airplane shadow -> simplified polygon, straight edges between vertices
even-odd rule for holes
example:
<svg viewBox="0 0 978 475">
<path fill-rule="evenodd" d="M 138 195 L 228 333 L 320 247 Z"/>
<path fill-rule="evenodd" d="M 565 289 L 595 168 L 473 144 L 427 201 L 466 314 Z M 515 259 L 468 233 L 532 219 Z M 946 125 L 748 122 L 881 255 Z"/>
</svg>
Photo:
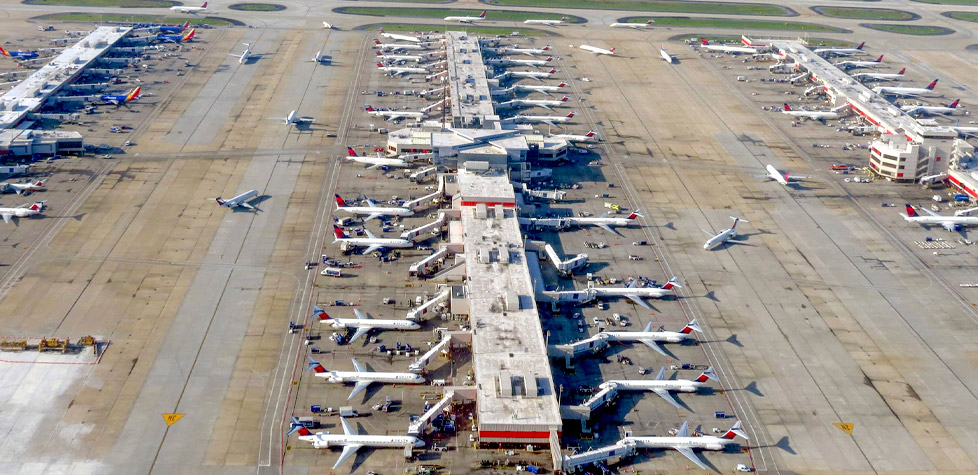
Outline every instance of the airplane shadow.
<svg viewBox="0 0 978 475">
<path fill-rule="evenodd" d="M 722 390 L 726 392 L 739 391 L 745 391 L 760 397 L 764 397 L 764 395 L 757 387 L 756 381 L 753 381 L 742 388 L 722 388 Z M 716 391 L 712 388 L 708 388 L 711 394 Z"/>
</svg>

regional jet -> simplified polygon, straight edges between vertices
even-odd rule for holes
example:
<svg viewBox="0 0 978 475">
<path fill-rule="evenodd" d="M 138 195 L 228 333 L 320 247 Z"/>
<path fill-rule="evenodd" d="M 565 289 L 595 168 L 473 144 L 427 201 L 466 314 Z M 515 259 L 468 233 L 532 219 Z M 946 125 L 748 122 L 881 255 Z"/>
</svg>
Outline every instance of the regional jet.
<svg viewBox="0 0 978 475">
<path fill-rule="evenodd" d="M 366 334 L 374 330 L 416 330 L 420 329 L 420 325 L 413 321 L 405 319 L 373 319 L 358 309 L 354 307 L 355 319 L 330 317 L 321 307 L 315 306 L 314 311 L 312 316 L 318 318 L 320 323 L 328 324 L 337 329 L 345 329 L 352 328 L 356 331 L 350 338 L 347 343 L 351 343 Z"/>
<path fill-rule="evenodd" d="M 609 55 L 614 55 L 615 51 L 615 48 L 607 49 L 599 48 L 594 46 L 586 45 L 580 45 L 579 48 L 596 54 Z"/>
<path fill-rule="evenodd" d="M 22 194 L 26 192 L 34 192 L 44 190 L 44 180 L 39 180 L 32 183 L 0 183 L 0 192 L 14 192 L 17 194 Z"/>
<path fill-rule="evenodd" d="M 625 441 L 636 448 L 651 449 L 673 449 L 679 452 L 702 469 L 708 471 L 713 471 L 695 454 L 694 449 L 722 451 L 728 445 L 734 442 L 734 437 L 739 436 L 749 440 L 747 434 L 743 431 L 741 422 L 737 421 L 734 426 L 721 436 L 704 435 L 696 434 L 689 436 L 689 422 L 685 421 L 675 436 L 626 437 Z"/>
<path fill-rule="evenodd" d="M 299 432 L 299 440 L 311 443 L 314 448 L 342 447 L 342 452 L 333 467 L 335 469 L 346 460 L 355 454 L 363 447 L 380 448 L 393 448 L 404 449 L 410 447 L 424 447 L 424 441 L 413 436 L 369 435 L 361 435 L 354 431 L 344 417 L 340 417 L 340 423 L 343 429 L 343 434 L 332 434 L 325 432 L 312 433 L 300 422 L 298 417 L 293 417 L 288 435 Z"/>
<path fill-rule="evenodd" d="M 242 207 L 251 210 L 255 210 L 256 208 L 248 202 L 259 196 L 258 190 L 252 189 L 232 198 L 225 200 L 220 197 L 215 198 L 216 201 L 220 206 L 230 208 Z"/>
<path fill-rule="evenodd" d="M 400 384 L 421 384 L 425 382 L 425 378 L 419 374 L 408 372 L 376 372 L 368 370 L 353 357 L 352 362 L 356 371 L 328 371 L 319 363 L 311 359 L 307 369 L 315 372 L 315 376 L 324 378 L 330 383 L 343 383 L 352 382 L 356 384 L 346 400 L 350 400 L 367 388 L 370 384 L 377 383 Z"/>
<path fill-rule="evenodd" d="M 170 10 L 182 13 L 194 14 L 208 11 L 208 2 L 204 2 L 201 7 L 176 6 L 171 7 Z"/>
<path fill-rule="evenodd" d="M 788 172 L 782 173 L 776 169 L 773 165 L 769 164 L 765 167 L 768 173 L 763 175 L 755 175 L 755 177 L 762 178 L 766 178 L 770 180 L 775 181 L 783 185 L 789 185 L 789 176 Z M 797 180 L 810 178 L 806 176 L 792 176 L 791 179 Z"/>
<path fill-rule="evenodd" d="M 953 232 L 961 230 L 961 228 L 978 224 L 978 216 L 943 216 L 924 207 L 919 208 L 930 216 L 924 216 L 917 214 L 916 209 L 909 204 L 906 204 L 906 214 L 902 215 L 906 221 L 921 224 L 925 226 L 933 224 L 939 224 L 949 231 Z"/>
<path fill-rule="evenodd" d="M 472 23 L 485 20 L 486 18 L 486 11 L 482 11 L 479 16 L 474 17 L 470 16 L 449 16 L 444 18 L 444 21 L 452 21 L 462 23 Z"/>
<path fill-rule="evenodd" d="M 368 237 L 363 238 L 346 236 L 342 228 L 334 225 L 334 242 L 347 243 L 352 246 L 367 247 L 361 254 L 369 254 L 383 248 L 413 248 L 414 244 L 411 240 L 397 238 L 377 238 L 369 229 L 363 228 Z"/>
<path fill-rule="evenodd" d="M 373 200 L 366 199 L 367 206 L 348 206 L 345 201 L 339 194 L 335 194 L 336 207 L 337 211 L 343 211 L 358 216 L 365 216 L 362 221 L 366 222 L 373 219 L 378 219 L 387 216 L 396 216 L 405 217 L 412 216 L 414 212 L 411 205 L 417 206 L 415 202 L 407 202 L 404 206 L 392 207 L 378 207 Z"/>
<path fill-rule="evenodd" d="M 292 110 L 286 117 L 276 117 L 268 118 L 268 120 L 277 120 L 282 121 L 283 125 L 297 125 L 303 123 L 311 123 L 315 121 L 315 118 L 309 117 L 299 117 L 296 110 Z"/>
<path fill-rule="evenodd" d="M 643 29 L 652 27 L 654 20 L 650 19 L 645 23 L 614 23 L 610 24 L 610 28 L 622 28 Z"/>
<path fill-rule="evenodd" d="M 701 387 L 705 386 L 709 380 L 719 381 L 711 366 L 704 371 L 701 375 L 694 380 L 679 379 L 675 380 L 665 379 L 666 368 L 662 367 L 653 380 L 609 380 L 599 385 L 600 389 L 613 389 L 617 391 L 650 391 L 655 393 L 678 409 L 682 410 L 686 409 L 670 394 L 671 391 L 680 392 L 696 392 Z"/>
<path fill-rule="evenodd" d="M 381 157 L 379 153 L 374 157 L 359 156 L 353 149 L 352 147 L 348 147 L 348 155 L 347 159 L 356 162 L 371 165 L 366 168 L 389 167 L 396 167 L 401 168 L 411 166 L 405 160 L 393 158 L 387 158 Z"/>
<path fill-rule="evenodd" d="M 737 235 L 736 226 L 738 222 L 750 222 L 740 218 L 730 216 L 730 217 L 734 222 L 730 229 L 726 229 L 715 235 L 707 231 L 703 230 L 710 237 L 703 247 L 704 250 L 711 250 L 725 243 L 741 243 L 735 239 Z"/>
<path fill-rule="evenodd" d="M 701 333 L 704 331 L 698 326 L 696 319 L 693 319 L 679 331 L 666 331 L 661 328 L 657 331 L 652 331 L 652 322 L 647 323 L 641 332 L 602 332 L 598 334 L 611 341 L 630 342 L 640 342 L 664 356 L 671 357 L 660 345 L 662 343 L 680 343 L 693 338 L 693 331 Z"/>
<path fill-rule="evenodd" d="M 567 17 L 563 17 L 559 20 L 539 19 L 533 19 L 525 20 L 523 24 L 539 24 L 553 27 L 561 24 L 567 21 Z"/>
<path fill-rule="evenodd" d="M 44 201 L 40 201 L 34 203 L 29 206 L 25 204 L 12 208 L 4 208 L 0 207 L 0 215 L 5 223 L 9 223 L 12 218 L 23 218 L 39 214 L 44 209 Z"/>
</svg>

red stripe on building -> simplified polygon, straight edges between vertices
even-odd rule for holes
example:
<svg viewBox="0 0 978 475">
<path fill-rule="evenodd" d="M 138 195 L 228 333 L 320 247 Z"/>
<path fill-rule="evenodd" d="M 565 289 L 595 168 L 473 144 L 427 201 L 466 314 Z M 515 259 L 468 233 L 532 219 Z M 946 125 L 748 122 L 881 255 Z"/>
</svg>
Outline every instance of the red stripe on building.
<svg viewBox="0 0 978 475">
<path fill-rule="evenodd" d="M 462 201 L 461 204 L 463 206 L 475 206 L 479 204 L 483 204 L 489 207 L 492 207 L 497 205 L 501 205 L 505 207 L 515 207 L 515 203 L 503 202 L 491 202 L 469 201 Z"/>
<path fill-rule="evenodd" d="M 969 188 L 954 177 L 949 175 L 948 178 L 950 182 L 974 198 L 978 199 L 978 192 Z"/>
<path fill-rule="evenodd" d="M 480 438 L 499 438 L 522 439 L 550 439 L 550 432 L 544 431 L 525 432 L 521 431 L 486 431 L 480 430 L 479 433 Z"/>
</svg>

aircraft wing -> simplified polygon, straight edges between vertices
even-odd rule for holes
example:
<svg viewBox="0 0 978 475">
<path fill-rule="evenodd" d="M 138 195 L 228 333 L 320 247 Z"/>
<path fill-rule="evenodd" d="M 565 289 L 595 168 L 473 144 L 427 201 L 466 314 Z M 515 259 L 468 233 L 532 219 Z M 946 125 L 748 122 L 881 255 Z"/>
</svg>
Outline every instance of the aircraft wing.
<svg viewBox="0 0 978 475">
<path fill-rule="evenodd" d="M 915 209 L 919 209 L 934 217 L 941 217 L 941 215 L 925 207 L 921 206 L 921 207 Z"/>
<path fill-rule="evenodd" d="M 14 214 L 11 213 L 2 213 L 1 215 L 5 223 L 9 223 Z"/>
<path fill-rule="evenodd" d="M 620 236 L 620 234 L 608 225 L 603 223 L 601 224 L 596 224 L 597 226 L 606 231 Z"/>
<path fill-rule="evenodd" d="M 348 397 L 348 401 L 352 399 L 357 395 L 365 390 L 373 381 L 359 381 L 355 384 L 354 388 Z"/>
<path fill-rule="evenodd" d="M 647 303 L 646 303 L 642 297 L 635 295 L 626 295 L 627 298 L 633 302 L 647 309 L 651 310 L 651 306 Z"/>
<path fill-rule="evenodd" d="M 547 124 L 553 127 L 560 127 L 552 121 L 548 120 L 543 120 L 542 122 Z"/>
<path fill-rule="evenodd" d="M 659 343 L 653 340 L 649 339 L 642 339 L 640 341 L 650 348 L 654 350 L 664 356 L 670 358 L 673 356 L 668 355 L 665 351 L 659 344 Z"/>
<path fill-rule="evenodd" d="M 315 121 L 315 119 L 313 118 L 305 117 L 301 117 L 297 119 L 300 122 L 307 123 L 311 123 Z"/>
<path fill-rule="evenodd" d="M 340 465 L 346 460 L 355 454 L 363 446 L 360 444 L 350 444 L 344 446 L 340 455 L 336 463 L 334 464 L 333 469 L 336 469 Z"/>
<path fill-rule="evenodd" d="M 376 164 L 371 164 L 371 165 L 366 168 L 368 169 L 372 169 L 377 168 L 381 166 L 382 165 L 378 163 Z"/>
<path fill-rule="evenodd" d="M 244 201 L 241 202 L 235 204 L 238 206 L 251 210 L 257 209 L 254 206 Z"/>
<path fill-rule="evenodd" d="M 369 254 L 380 249 L 383 246 L 379 245 L 372 245 L 368 247 L 360 254 Z"/>
<path fill-rule="evenodd" d="M 354 310 L 356 318 L 361 319 L 369 319 L 369 317 L 358 309 L 359 308 L 354 307 Z"/>
<path fill-rule="evenodd" d="M 708 231 L 704 230 L 700 230 L 702 231 L 706 234 L 712 238 L 718 236 L 713 234 Z"/>
<path fill-rule="evenodd" d="M 365 367 L 358 362 L 354 357 L 352 360 L 356 372 L 367 372 Z"/>
<path fill-rule="evenodd" d="M 362 222 L 366 222 L 373 219 L 379 219 L 383 217 L 385 215 L 382 213 L 373 213 L 364 218 Z"/>
<path fill-rule="evenodd" d="M 353 335 L 348 342 L 348 343 L 352 343 L 353 342 L 370 331 L 372 329 L 369 327 L 357 327 Z"/>
<path fill-rule="evenodd" d="M 674 406 L 678 409 L 683 410 L 685 409 L 679 403 L 671 394 L 668 390 L 664 389 L 656 389 L 652 391 L 654 392 L 668 402 Z"/>
<path fill-rule="evenodd" d="M 674 446 L 673 448 L 680 453 L 685 456 L 691 461 L 704 470 L 708 471 L 712 471 L 695 453 L 691 448 L 685 447 Z M 344 447 L 344 452 L 346 450 Z"/>
</svg>

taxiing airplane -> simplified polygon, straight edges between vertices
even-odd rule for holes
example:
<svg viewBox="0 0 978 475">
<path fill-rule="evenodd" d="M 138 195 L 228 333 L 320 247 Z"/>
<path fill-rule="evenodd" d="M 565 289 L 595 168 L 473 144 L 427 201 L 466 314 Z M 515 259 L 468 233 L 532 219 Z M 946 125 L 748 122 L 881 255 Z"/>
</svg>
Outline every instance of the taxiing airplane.
<svg viewBox="0 0 978 475">
<path fill-rule="evenodd" d="M 406 67 L 390 66 L 386 66 L 382 63 L 377 63 L 377 67 L 381 70 L 387 72 L 392 76 L 396 76 L 401 74 L 418 73 L 429 73 L 428 69 L 417 67 Z"/>
<path fill-rule="evenodd" d="M 703 230 L 710 237 L 703 247 L 704 250 L 711 250 L 725 243 L 740 243 L 740 241 L 735 240 L 737 233 L 735 228 L 738 222 L 750 222 L 746 220 L 731 216 L 731 218 L 734 222 L 731 228 L 723 230 L 717 234 L 713 234 L 707 231 Z"/>
<path fill-rule="evenodd" d="M 366 168 L 389 167 L 396 167 L 401 168 L 411 166 L 405 160 L 393 158 L 387 158 L 381 157 L 379 153 L 374 157 L 358 156 L 352 147 L 348 147 L 348 155 L 347 159 L 356 162 L 371 165 Z"/>
<path fill-rule="evenodd" d="M 844 56 L 846 55 L 850 55 L 862 52 L 865 42 L 863 42 L 855 48 L 836 48 L 832 47 L 828 48 L 819 48 L 812 51 L 816 54 L 827 54 Z"/>
<path fill-rule="evenodd" d="M 0 183 L 0 192 L 13 192 L 17 194 L 22 194 L 26 192 L 37 192 L 45 189 L 43 180 L 39 180 L 32 183 Z"/>
<path fill-rule="evenodd" d="M 423 45 L 417 44 L 411 44 L 389 43 L 382 43 L 378 40 L 375 40 L 375 44 L 374 48 L 378 48 L 384 50 L 423 50 L 427 48 Z"/>
<path fill-rule="evenodd" d="M 417 205 L 413 202 L 407 202 L 404 206 L 390 207 L 378 207 L 373 200 L 366 199 L 367 206 L 347 206 L 345 200 L 343 200 L 339 194 L 335 194 L 336 207 L 338 211 L 343 211 L 358 216 L 367 216 L 362 220 L 364 223 L 370 220 L 382 218 L 386 216 L 412 216 L 414 212 L 411 205 Z"/>
<path fill-rule="evenodd" d="M 782 173 L 776 169 L 773 165 L 769 164 L 766 166 L 767 174 L 759 175 L 754 175 L 759 178 L 766 178 L 772 181 L 775 181 L 783 185 L 788 185 L 790 179 L 798 180 L 810 178 L 806 176 L 793 176 L 789 178 L 789 172 Z"/>
<path fill-rule="evenodd" d="M 935 224 L 939 224 L 949 231 L 953 232 L 961 230 L 961 228 L 978 224 L 978 216 L 943 216 L 926 208 L 922 207 L 920 209 L 926 212 L 928 216 L 919 215 L 914 207 L 906 203 L 906 214 L 901 214 L 906 221 L 921 224 L 925 226 Z"/>
<path fill-rule="evenodd" d="M 216 202 L 222 207 L 232 208 L 239 207 L 245 208 L 251 210 L 255 210 L 256 208 L 248 202 L 258 196 L 259 192 L 255 189 L 252 189 L 234 197 L 226 200 L 220 197 L 215 198 Z"/>
<path fill-rule="evenodd" d="M 679 452 L 702 469 L 708 471 L 713 471 L 695 454 L 694 449 L 707 450 L 724 450 L 725 446 L 733 443 L 736 435 L 749 440 L 747 434 L 743 431 L 741 422 L 737 421 L 734 426 L 720 437 L 709 435 L 689 435 L 689 422 L 685 420 L 681 427 L 674 436 L 627 437 L 626 440 L 637 448 L 650 449 L 673 449 Z"/>
<path fill-rule="evenodd" d="M 368 229 L 364 228 L 364 232 L 367 234 L 367 238 L 347 237 L 342 229 L 334 224 L 334 243 L 339 242 L 345 242 L 352 246 L 367 247 L 361 254 L 369 254 L 382 248 L 414 248 L 414 243 L 410 240 L 398 238 L 378 238 Z"/>
<path fill-rule="evenodd" d="M 330 317 L 320 306 L 315 306 L 314 311 L 312 316 L 318 318 L 320 323 L 331 325 L 333 328 L 342 329 L 354 328 L 355 332 L 346 343 L 351 343 L 370 332 L 376 330 L 416 330 L 420 329 L 420 325 L 412 320 L 388 319 L 373 319 L 358 309 L 354 308 L 356 318 L 352 319 L 336 318 Z"/>
<path fill-rule="evenodd" d="M 182 13 L 187 13 L 194 14 L 208 11 L 208 2 L 205 2 L 199 7 L 175 6 L 171 7 L 170 10 Z"/>
<path fill-rule="evenodd" d="M 380 110 L 374 109 L 371 105 L 367 105 L 364 110 L 368 112 L 369 115 L 386 118 L 384 120 L 396 120 L 406 118 L 418 120 L 424 119 L 427 115 L 425 113 L 416 111 L 406 111 Z"/>
<path fill-rule="evenodd" d="M 525 115 L 517 115 L 511 118 L 515 123 L 529 123 L 536 122 L 545 123 L 552 126 L 559 127 L 555 124 L 570 121 L 576 113 L 572 111 L 566 116 L 547 116 Z"/>
<path fill-rule="evenodd" d="M 586 45 L 580 45 L 579 48 L 596 54 L 609 55 L 614 55 L 615 51 L 615 48 L 607 49 L 599 48 L 594 46 Z"/>
<path fill-rule="evenodd" d="M 168 35 L 160 34 L 156 36 L 158 42 L 180 43 L 184 41 L 191 41 L 195 36 L 195 28 L 183 35 Z"/>
<path fill-rule="evenodd" d="M 657 331 L 652 331 L 652 322 L 647 323 L 641 332 L 603 332 L 599 334 L 611 341 L 628 342 L 640 342 L 664 356 L 671 357 L 660 345 L 662 343 L 681 343 L 694 337 L 693 331 L 701 333 L 704 331 L 698 326 L 696 319 L 693 319 L 679 331 L 666 331 L 661 328 Z"/>
<path fill-rule="evenodd" d="M 472 23 L 485 20 L 486 18 L 486 11 L 482 11 L 479 16 L 474 17 L 470 16 L 449 16 L 444 18 L 444 21 L 453 21 L 461 23 Z"/>
<path fill-rule="evenodd" d="M 902 78 L 906 72 L 906 68 L 902 68 L 898 73 L 860 73 L 850 75 L 854 79 L 862 81 L 871 81 L 869 80 L 884 81 L 897 80 Z"/>
<path fill-rule="evenodd" d="M 563 17 L 559 20 L 535 19 L 524 20 L 524 24 L 540 24 L 548 26 L 556 26 L 561 24 L 567 21 L 567 17 Z"/>
<path fill-rule="evenodd" d="M 425 447 L 424 441 L 413 436 L 367 435 L 361 435 L 354 431 L 344 417 L 340 417 L 340 422 L 343 429 L 343 434 L 333 434 L 321 432 L 313 433 L 303 426 L 298 417 L 293 417 L 288 435 L 299 432 L 299 440 L 311 443 L 313 447 L 317 449 L 333 447 L 342 447 L 342 452 L 333 467 L 335 469 L 346 460 L 355 454 L 363 447 L 380 448 L 394 448 L 403 449 L 409 447 Z"/>
<path fill-rule="evenodd" d="M 292 110 L 286 117 L 276 117 L 268 118 L 268 120 L 277 120 L 282 121 L 283 125 L 297 125 L 301 123 L 311 123 L 315 121 L 315 119 L 310 117 L 299 117 L 296 110 Z"/>
<path fill-rule="evenodd" d="M 694 380 L 687 380 L 683 379 L 671 380 L 665 378 L 666 367 L 662 367 L 655 377 L 651 380 L 609 380 L 599 385 L 600 389 L 612 388 L 618 391 L 652 391 L 680 410 L 686 409 L 671 395 L 670 391 L 681 392 L 696 392 L 701 387 L 705 386 L 710 379 L 720 382 L 710 366 L 701 375 Z"/>
<path fill-rule="evenodd" d="M 252 45 L 249 43 L 241 43 L 247 47 L 240 55 L 231 53 L 229 53 L 229 56 L 239 57 L 238 63 L 242 64 L 249 60 L 248 59 L 252 57 L 252 52 L 250 46 Z"/>
<path fill-rule="evenodd" d="M 306 60 L 306 62 L 309 62 L 322 63 L 327 61 L 327 56 L 324 56 L 322 50 L 319 50 L 313 58 Z"/>
<path fill-rule="evenodd" d="M 784 103 L 782 113 L 790 116 L 814 120 L 823 120 L 838 119 L 840 116 L 839 110 L 840 111 L 848 107 L 848 103 L 828 111 L 793 110 L 788 103 Z"/>
<path fill-rule="evenodd" d="M 664 49 L 664 45 L 660 47 L 659 53 L 661 58 L 668 63 L 671 64 L 675 62 L 675 57 L 671 55 Z"/>
<path fill-rule="evenodd" d="M 37 51 L 9 51 L 1 47 L 0 48 L 0 55 L 6 56 L 16 60 L 29 60 L 38 58 L 39 55 Z"/>
<path fill-rule="evenodd" d="M 939 80 L 935 78 L 928 86 L 923 88 L 905 87 L 895 86 L 897 87 L 877 86 L 872 89 L 875 92 L 881 95 L 887 96 L 908 97 L 915 97 L 923 95 L 930 95 L 934 93 L 934 90 Z"/>
<path fill-rule="evenodd" d="M 611 23 L 609 28 L 622 28 L 643 29 L 652 27 L 654 20 L 650 19 L 645 23 Z"/>
<path fill-rule="evenodd" d="M 39 214 L 45 208 L 44 201 L 38 201 L 29 206 L 26 203 L 13 208 L 4 208 L 0 207 L 0 215 L 5 223 L 9 223 L 12 218 L 23 218 Z"/>
<path fill-rule="evenodd" d="M 138 99 L 140 95 L 141 87 L 137 87 L 124 94 L 110 94 L 100 95 L 99 98 L 103 103 L 119 106 L 132 101 Z"/>
<path fill-rule="evenodd" d="M 904 105 L 901 109 L 907 114 L 916 116 L 919 115 L 951 115 L 961 110 L 956 107 L 960 104 L 960 99 L 956 99 L 952 103 L 941 106 L 911 105 Z"/>
<path fill-rule="evenodd" d="M 393 33 L 386 33 L 382 27 L 380 31 L 381 36 L 395 40 L 400 41 L 407 41 L 413 43 L 420 43 L 423 41 L 418 37 L 414 36 L 397 34 Z"/>
<path fill-rule="evenodd" d="M 583 135 L 565 134 L 555 134 L 550 137 L 560 138 L 572 142 L 596 142 L 600 140 L 598 136 L 596 135 L 596 131 L 590 130 L 587 134 Z"/>
<path fill-rule="evenodd" d="M 615 297 L 624 297 L 646 309 L 651 309 L 651 306 L 643 298 L 662 298 L 673 293 L 673 288 L 681 288 L 675 276 L 665 284 L 660 287 L 653 286 L 649 287 L 638 287 L 637 280 L 632 280 L 626 287 L 589 287 L 588 291 L 598 298 Z"/>
<path fill-rule="evenodd" d="M 398 61 L 411 61 L 418 62 L 422 61 L 425 57 L 418 55 L 399 55 L 385 54 L 379 51 L 376 52 L 376 57 L 383 60 Z"/>
<path fill-rule="evenodd" d="M 882 62 L 883 55 L 880 55 L 876 60 L 868 61 L 844 61 L 833 64 L 833 65 L 842 69 L 848 69 L 869 68 L 879 66 Z"/>
<path fill-rule="evenodd" d="M 314 370 L 315 376 L 324 378 L 331 383 L 342 383 L 353 382 L 355 385 L 347 400 L 351 399 L 364 390 L 371 384 L 376 383 L 403 384 L 420 384 L 425 382 L 425 378 L 419 374 L 408 372 L 379 372 L 369 371 L 354 358 L 352 360 L 355 371 L 328 371 L 319 363 L 311 359 L 306 370 Z"/>
<path fill-rule="evenodd" d="M 190 24 L 189 20 L 182 25 L 172 26 L 163 25 L 156 27 L 160 33 L 180 33 L 186 30 Z"/>
</svg>

